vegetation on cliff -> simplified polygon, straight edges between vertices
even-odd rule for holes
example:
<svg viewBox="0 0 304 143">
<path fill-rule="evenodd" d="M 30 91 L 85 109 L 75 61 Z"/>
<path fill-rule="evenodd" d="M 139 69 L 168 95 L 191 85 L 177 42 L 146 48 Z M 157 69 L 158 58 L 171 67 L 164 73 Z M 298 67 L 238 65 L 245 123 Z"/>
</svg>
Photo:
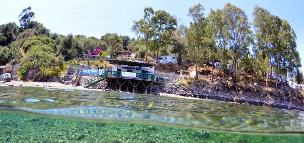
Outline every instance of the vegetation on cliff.
<svg viewBox="0 0 304 143">
<path fill-rule="evenodd" d="M 202 4 L 198 4 L 190 8 L 188 15 L 193 19 L 188 27 L 177 22 L 176 18 L 169 13 L 163 10 L 159 10 L 155 11 L 151 6 L 144 9 L 144 14 L 142 18 L 134 21 L 134 25 L 132 29 L 138 36 L 136 39 L 114 33 L 107 33 L 98 39 L 94 37 L 87 37 L 83 35 L 62 35 L 53 33 L 42 24 L 34 20 L 35 14 L 30 7 L 23 10 L 19 16 L 20 27 L 14 21 L 0 26 L 0 64 L 3 65 L 9 63 L 21 63 L 19 70 L 19 74 L 22 78 L 26 78 L 27 72 L 31 69 L 37 69 L 39 73 L 45 77 L 55 75 L 62 70 L 62 65 L 59 69 L 55 67 L 72 60 L 75 61 L 77 57 L 89 54 L 98 49 L 103 51 L 100 55 L 102 59 L 108 56 L 115 57 L 119 51 L 126 50 L 130 50 L 136 53 L 137 58 L 143 58 L 147 60 L 150 56 L 156 58 L 162 55 L 168 55 L 173 54 L 177 56 L 180 64 L 196 64 L 197 76 L 198 80 L 199 69 L 210 62 L 222 62 L 222 67 L 220 70 L 224 72 L 228 80 L 233 82 L 234 84 L 238 82 L 243 71 L 247 74 L 253 76 L 254 81 L 265 79 L 265 84 L 267 87 L 271 76 L 275 73 L 276 80 L 280 76 L 286 80 L 296 78 L 299 84 L 302 82 L 302 74 L 299 69 L 301 67 L 299 54 L 296 43 L 296 33 L 288 22 L 270 13 L 267 9 L 255 5 L 253 14 L 254 20 L 251 24 L 243 10 L 229 3 L 227 3 L 222 9 L 212 10 L 207 15 Z M 211 71 L 212 81 L 214 83 L 214 70 Z M 232 68 L 226 68 L 232 64 Z M 100 67 L 103 65 L 96 65 Z"/>
</svg>

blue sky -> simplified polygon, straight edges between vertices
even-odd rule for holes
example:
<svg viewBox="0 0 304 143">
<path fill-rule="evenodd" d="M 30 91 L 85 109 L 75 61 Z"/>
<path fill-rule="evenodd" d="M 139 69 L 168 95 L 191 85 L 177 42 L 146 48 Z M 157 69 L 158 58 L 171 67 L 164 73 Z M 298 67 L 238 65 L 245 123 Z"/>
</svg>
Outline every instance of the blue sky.
<svg viewBox="0 0 304 143">
<path fill-rule="evenodd" d="M 0 11 L 0 24 L 4 24 L 10 22 L 15 22 L 19 25 L 18 16 L 24 8 L 31 6 L 36 15 L 34 20 L 38 21 L 44 24 L 44 26 L 51 30 L 51 32 L 65 35 L 70 34 L 80 34 L 88 36 L 86 37 L 95 36 L 99 37 L 107 33 L 116 33 L 122 35 L 126 35 L 131 37 L 135 37 L 134 33 L 131 29 L 134 20 L 138 20 L 143 17 L 143 10 L 145 7 L 150 6 L 155 10 L 165 10 L 178 19 L 179 23 L 189 25 L 191 18 L 187 16 L 188 12 L 188 9 L 196 4 L 200 3 L 206 8 L 205 13 L 209 14 L 210 8 L 215 9 L 222 9 L 227 2 L 228 2 L 244 10 L 251 22 L 253 22 L 252 12 L 255 5 L 268 9 L 271 13 L 280 17 L 288 21 L 297 34 L 297 47 L 302 59 L 302 64 L 304 67 L 304 20 L 302 16 L 304 13 L 304 1 L 298 0 L 233 0 L 228 1 L 224 0 L 150 0 L 71 0 L 1 0 Z"/>
</svg>

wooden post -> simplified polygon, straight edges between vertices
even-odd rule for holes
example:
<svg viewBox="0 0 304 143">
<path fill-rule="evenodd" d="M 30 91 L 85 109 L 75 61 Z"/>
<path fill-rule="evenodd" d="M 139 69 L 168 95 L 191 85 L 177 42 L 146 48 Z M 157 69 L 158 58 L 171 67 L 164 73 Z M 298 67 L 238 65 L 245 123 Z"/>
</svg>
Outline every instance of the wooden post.
<svg viewBox="0 0 304 143">
<path fill-rule="evenodd" d="M 132 85 L 133 87 L 133 94 L 135 90 L 135 88 L 136 82 L 135 84 L 136 81 L 134 79 L 134 85 Z"/>
<path fill-rule="evenodd" d="M 117 89 L 118 79 L 116 79 L 115 88 L 116 91 Z"/>
<path fill-rule="evenodd" d="M 154 94 L 152 92 L 153 85 L 153 82 L 152 80 L 150 87 L 150 94 Z"/>
</svg>

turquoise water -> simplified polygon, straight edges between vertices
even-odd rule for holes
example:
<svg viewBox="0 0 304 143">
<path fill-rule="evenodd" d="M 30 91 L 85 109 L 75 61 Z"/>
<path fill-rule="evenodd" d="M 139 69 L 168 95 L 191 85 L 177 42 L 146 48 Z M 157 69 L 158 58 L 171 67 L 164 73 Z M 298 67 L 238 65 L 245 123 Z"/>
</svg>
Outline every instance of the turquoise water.
<svg viewBox="0 0 304 143">
<path fill-rule="evenodd" d="M 82 91 L 50 89 L 27 87 L 0 87 L 0 142 L 304 142 L 303 129 L 304 116 L 303 112 L 269 108 L 221 102 L 179 98 L 164 97 L 152 95 L 112 92 Z"/>
</svg>

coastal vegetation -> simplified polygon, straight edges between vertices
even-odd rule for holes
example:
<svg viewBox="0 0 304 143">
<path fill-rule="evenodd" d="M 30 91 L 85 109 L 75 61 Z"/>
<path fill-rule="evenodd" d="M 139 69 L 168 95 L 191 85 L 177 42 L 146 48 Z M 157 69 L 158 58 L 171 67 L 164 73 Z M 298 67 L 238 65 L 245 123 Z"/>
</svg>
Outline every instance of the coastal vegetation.
<svg viewBox="0 0 304 143">
<path fill-rule="evenodd" d="M 95 61 L 97 67 L 104 67 L 102 60 L 109 56 L 113 58 L 119 52 L 125 50 L 129 50 L 136 53 L 136 58 L 140 58 L 144 60 L 155 59 L 163 55 L 176 55 L 180 65 L 190 64 L 195 66 L 196 73 L 195 80 L 199 80 L 201 69 L 210 63 L 221 62 L 222 64 L 221 69 L 215 70 L 211 63 L 211 83 L 215 82 L 216 77 L 215 72 L 222 72 L 227 81 L 233 84 L 243 81 L 243 83 L 263 81 L 267 87 L 275 74 L 275 84 L 277 88 L 279 76 L 285 80 L 294 79 L 300 84 L 303 80 L 302 74 L 299 69 L 301 66 L 299 52 L 297 51 L 296 36 L 295 32 L 287 20 L 282 19 L 278 16 L 272 14 L 266 9 L 255 5 L 253 15 L 255 21 L 249 21 L 247 16 L 243 10 L 229 3 L 227 3 L 222 9 L 212 10 L 206 14 L 205 9 L 201 3 L 189 8 L 188 16 L 192 17 L 189 27 L 183 24 L 177 23 L 177 18 L 164 10 L 159 10 L 155 11 L 152 7 L 146 7 L 143 12 L 143 18 L 134 20 L 132 29 L 136 34 L 137 38 L 131 38 L 128 36 L 122 36 L 116 33 L 107 33 L 99 38 L 87 37 L 84 35 L 64 35 L 53 33 L 42 24 L 34 20 L 35 14 L 30 7 L 23 10 L 19 16 L 19 20 L 20 26 L 13 22 L 0 25 L 0 65 L 10 64 L 14 65 L 20 63 L 20 67 L 17 70 L 20 79 L 33 79 L 38 81 L 57 76 L 64 72 L 66 64 L 71 63 L 87 63 L 76 58 L 93 53 L 99 56 L 99 60 Z M 34 70 L 40 76 L 28 76 L 30 70 Z M 248 80 L 242 80 L 246 75 L 252 77 Z M 97 48 L 100 53 L 96 54 Z M 232 68 L 227 67 L 232 64 Z"/>
</svg>

